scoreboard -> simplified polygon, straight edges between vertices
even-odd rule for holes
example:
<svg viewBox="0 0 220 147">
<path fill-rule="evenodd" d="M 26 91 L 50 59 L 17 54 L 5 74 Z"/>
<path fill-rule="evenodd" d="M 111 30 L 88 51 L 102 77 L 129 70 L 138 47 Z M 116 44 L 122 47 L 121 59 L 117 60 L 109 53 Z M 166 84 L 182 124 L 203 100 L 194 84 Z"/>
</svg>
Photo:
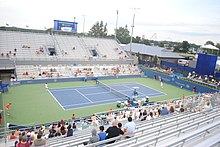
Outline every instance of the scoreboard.
<svg viewBox="0 0 220 147">
<path fill-rule="evenodd" d="M 61 31 L 70 32 L 77 33 L 77 24 L 79 23 L 75 22 L 64 21 L 58 20 L 54 20 L 54 30 L 57 31 Z"/>
</svg>

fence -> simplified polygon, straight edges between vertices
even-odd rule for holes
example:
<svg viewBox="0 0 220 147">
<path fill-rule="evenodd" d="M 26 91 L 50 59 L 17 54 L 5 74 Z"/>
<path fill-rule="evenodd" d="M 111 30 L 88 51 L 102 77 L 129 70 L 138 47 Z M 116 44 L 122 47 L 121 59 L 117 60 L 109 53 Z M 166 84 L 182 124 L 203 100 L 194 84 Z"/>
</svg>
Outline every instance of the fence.
<svg viewBox="0 0 220 147">
<path fill-rule="evenodd" d="M 196 84 L 197 83 L 192 83 L 188 81 L 183 80 L 178 77 L 171 75 L 166 75 L 152 70 L 147 68 L 143 68 L 143 67 L 141 68 L 143 72 L 144 72 L 146 77 L 151 78 L 153 79 L 155 75 L 158 78 L 162 78 L 165 83 L 169 84 L 182 88 L 192 91 L 193 88 L 196 87 L 196 92 L 199 93 L 215 92 L 219 91 L 205 86 Z"/>
<path fill-rule="evenodd" d="M 195 71 L 195 69 L 187 66 L 177 65 L 179 64 L 164 61 L 161 61 L 161 66 L 164 68 L 169 67 L 173 69 L 174 69 L 175 72 L 181 73 L 185 75 L 188 75 L 189 72 L 191 72 Z"/>
</svg>

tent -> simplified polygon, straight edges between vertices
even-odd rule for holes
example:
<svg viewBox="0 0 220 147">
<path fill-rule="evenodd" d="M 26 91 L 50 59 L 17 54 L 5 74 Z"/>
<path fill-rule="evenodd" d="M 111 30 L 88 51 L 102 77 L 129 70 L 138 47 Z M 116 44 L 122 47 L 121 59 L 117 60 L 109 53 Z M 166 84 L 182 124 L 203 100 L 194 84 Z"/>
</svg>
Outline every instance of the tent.
<svg viewBox="0 0 220 147">
<path fill-rule="evenodd" d="M 210 44 L 206 45 L 204 45 L 199 48 L 204 49 L 216 50 L 220 50 L 218 48 Z"/>
</svg>

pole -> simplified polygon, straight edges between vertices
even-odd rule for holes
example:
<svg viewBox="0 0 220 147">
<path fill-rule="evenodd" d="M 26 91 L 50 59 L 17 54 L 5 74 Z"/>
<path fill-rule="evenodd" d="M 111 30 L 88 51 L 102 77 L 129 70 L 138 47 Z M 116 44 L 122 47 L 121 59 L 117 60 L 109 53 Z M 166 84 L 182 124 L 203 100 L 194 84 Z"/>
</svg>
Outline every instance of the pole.
<svg viewBox="0 0 220 147">
<path fill-rule="evenodd" d="M 85 15 L 81 15 L 83 16 L 83 35 L 84 35 L 85 23 Z"/>
<path fill-rule="evenodd" d="M 118 9 L 116 12 L 116 23 L 115 34 L 115 38 L 117 38 L 117 31 L 118 19 Z"/>
<path fill-rule="evenodd" d="M 133 32 L 134 24 L 135 16 L 135 12 L 133 15 L 133 20 L 131 28 L 132 26 L 132 28 L 130 42 L 130 53 L 131 51 L 132 46 Z"/>
</svg>

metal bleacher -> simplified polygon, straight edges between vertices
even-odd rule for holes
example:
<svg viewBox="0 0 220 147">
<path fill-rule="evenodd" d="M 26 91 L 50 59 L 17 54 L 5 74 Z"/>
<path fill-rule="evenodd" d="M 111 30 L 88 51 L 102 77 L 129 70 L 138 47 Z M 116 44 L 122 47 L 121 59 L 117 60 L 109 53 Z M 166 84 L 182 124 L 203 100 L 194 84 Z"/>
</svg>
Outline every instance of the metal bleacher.
<svg viewBox="0 0 220 147">
<path fill-rule="evenodd" d="M 11 58 L 18 59 L 16 58 L 27 60 L 27 59 L 31 60 L 36 59 L 47 59 L 52 58 L 47 48 L 55 48 L 56 52 L 56 58 L 64 59 L 81 60 L 89 60 L 93 59 L 98 60 L 112 60 L 129 59 L 127 55 L 119 45 L 116 40 L 112 39 L 96 38 L 79 36 L 71 35 L 52 34 L 46 33 L 23 32 L 15 31 L 6 31 L 0 30 L 0 53 L 5 55 L 0 56 L 3 58 Z M 96 50 L 99 56 L 94 57 L 91 52 L 91 50 Z M 14 50 L 15 49 L 18 51 L 14 52 Z M 41 52 L 37 51 L 41 49 Z M 10 54 L 6 54 L 10 52 Z"/>
<path fill-rule="evenodd" d="M 101 145 L 104 146 L 104 145 L 108 147 L 113 146 L 122 147 L 127 146 L 131 147 L 142 146 L 183 146 L 188 145 L 192 146 L 197 144 L 193 144 L 196 140 L 195 138 L 202 138 L 198 136 L 202 136 L 204 140 L 204 133 L 213 134 L 219 131 L 220 119 L 220 108 L 216 108 L 209 112 L 194 113 L 188 112 L 182 113 L 178 113 L 171 115 L 161 116 L 160 118 L 146 121 L 136 121 L 137 128 L 135 132 L 135 137 L 127 139 L 121 136 L 91 144 L 85 146 L 89 147 L 93 147 Z M 84 130 L 84 132 L 76 135 L 72 137 L 52 139 L 53 140 L 48 140 L 48 146 L 58 147 L 59 146 L 67 147 L 76 146 L 83 146 L 83 143 L 88 141 L 91 134 L 91 127 L 90 129 Z M 113 140 L 119 140 L 112 144 L 105 144 Z M 213 140 L 207 137 L 206 140 Z M 194 138 L 192 142 L 190 138 Z M 216 129 L 218 131 L 212 131 Z"/>
</svg>

